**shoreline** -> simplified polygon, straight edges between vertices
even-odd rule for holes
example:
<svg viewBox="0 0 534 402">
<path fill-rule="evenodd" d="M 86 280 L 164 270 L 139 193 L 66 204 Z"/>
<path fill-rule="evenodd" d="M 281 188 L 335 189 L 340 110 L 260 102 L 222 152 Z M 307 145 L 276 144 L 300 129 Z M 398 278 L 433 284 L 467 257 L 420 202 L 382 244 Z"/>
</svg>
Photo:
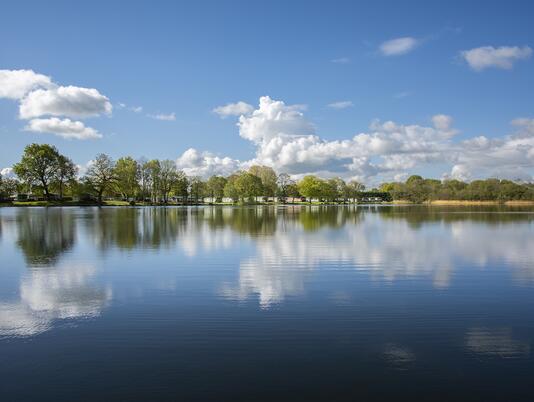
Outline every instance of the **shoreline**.
<svg viewBox="0 0 534 402">
<path fill-rule="evenodd" d="M 45 201 L 15 202 L 0 203 L 0 208 L 5 207 L 99 207 L 159 207 L 214 206 L 246 207 L 255 206 L 337 206 L 360 205 L 376 205 L 405 206 L 409 205 L 420 206 L 534 206 L 534 200 L 512 200 L 506 201 L 484 200 L 477 201 L 473 200 L 438 200 L 426 201 L 422 203 L 416 203 L 406 200 L 395 200 L 390 202 L 373 202 L 351 203 L 304 202 L 294 203 L 280 203 L 276 202 L 264 203 L 259 202 L 257 203 L 194 203 L 184 204 L 170 203 L 166 204 L 144 203 L 137 203 L 132 205 L 124 201 L 106 201 L 102 204 L 77 202 L 67 202 L 63 203 L 55 201 L 49 202 Z"/>
<path fill-rule="evenodd" d="M 510 200 L 506 201 L 488 200 L 481 200 L 477 201 L 473 200 L 434 200 L 423 203 L 429 205 L 442 206 L 478 206 L 476 205 L 485 206 L 496 206 L 500 205 L 511 206 L 534 206 L 534 200 Z"/>
</svg>

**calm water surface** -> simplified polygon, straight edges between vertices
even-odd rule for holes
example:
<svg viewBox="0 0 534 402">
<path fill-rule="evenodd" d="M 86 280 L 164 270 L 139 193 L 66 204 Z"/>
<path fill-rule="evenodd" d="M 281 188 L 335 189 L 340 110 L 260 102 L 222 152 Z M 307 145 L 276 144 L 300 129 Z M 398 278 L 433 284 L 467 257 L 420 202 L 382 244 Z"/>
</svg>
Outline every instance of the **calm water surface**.
<svg viewBox="0 0 534 402">
<path fill-rule="evenodd" d="M 1 401 L 36 400 L 66 401 L 159 400 L 275 400 L 526 400 L 534 401 L 534 211 L 529 209 L 350 206 L 343 207 L 53 208 L 0 208 L 0 397 Z"/>
</svg>

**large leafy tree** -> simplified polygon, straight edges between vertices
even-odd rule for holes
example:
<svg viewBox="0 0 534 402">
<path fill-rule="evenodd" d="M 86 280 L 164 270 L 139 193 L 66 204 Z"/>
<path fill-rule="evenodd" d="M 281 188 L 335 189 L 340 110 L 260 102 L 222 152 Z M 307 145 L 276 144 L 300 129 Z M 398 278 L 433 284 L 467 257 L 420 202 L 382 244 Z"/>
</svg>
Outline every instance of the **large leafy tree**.
<svg viewBox="0 0 534 402">
<path fill-rule="evenodd" d="M 275 172 L 272 168 L 267 166 L 254 165 L 250 167 L 248 172 L 260 178 L 263 188 L 263 195 L 270 197 L 274 197 L 276 193 L 277 187 L 277 176 Z"/>
<path fill-rule="evenodd" d="M 252 200 L 253 198 L 261 195 L 263 190 L 263 186 L 260 178 L 248 172 L 242 172 L 237 178 L 235 182 L 235 186 L 242 201 L 248 200 Z"/>
<path fill-rule="evenodd" d="M 204 195 L 206 190 L 206 183 L 202 181 L 199 177 L 192 177 L 189 182 L 189 193 L 191 197 L 191 199 L 197 202 L 198 202 L 199 199 L 203 198 Z"/>
<path fill-rule="evenodd" d="M 326 181 L 325 191 L 326 192 L 322 195 L 330 201 L 335 201 L 341 198 L 346 199 L 345 195 L 346 193 L 346 189 L 347 185 L 346 185 L 345 181 L 338 177 L 332 178 Z"/>
<path fill-rule="evenodd" d="M 128 199 L 135 196 L 137 193 L 139 188 L 140 170 L 137 161 L 130 157 L 122 157 L 115 163 L 114 173 L 116 180 L 116 185 L 118 190 L 124 198 Z"/>
<path fill-rule="evenodd" d="M 277 179 L 277 189 L 276 194 L 279 199 L 284 203 L 288 197 L 294 196 L 295 188 L 296 190 L 296 185 L 295 181 L 291 179 L 290 175 L 286 173 L 281 173 Z"/>
<path fill-rule="evenodd" d="M 78 170 L 77 166 L 73 163 L 71 159 L 63 155 L 59 155 L 58 160 L 58 168 L 55 180 L 59 193 L 60 198 L 63 198 L 64 190 L 65 186 L 68 182 L 72 182 L 76 177 Z"/>
<path fill-rule="evenodd" d="M 353 202 L 358 198 L 359 194 L 365 190 L 365 186 L 361 183 L 355 180 L 350 180 L 347 184 L 345 188 L 345 193 L 344 197 L 353 201 Z"/>
<path fill-rule="evenodd" d="M 183 172 L 177 170 L 176 163 L 171 160 L 164 160 L 159 163 L 160 168 L 159 171 L 159 188 L 162 198 L 163 202 L 167 203 L 170 193 L 177 183 L 182 176 Z"/>
<path fill-rule="evenodd" d="M 227 181 L 224 188 L 224 196 L 232 199 L 234 203 L 238 201 L 240 196 L 236 183 L 239 177 L 239 173 L 235 173 L 228 177 Z"/>
<path fill-rule="evenodd" d="M 172 190 L 174 194 L 175 195 L 181 197 L 183 198 L 181 199 L 187 199 L 189 192 L 190 181 L 183 171 L 178 170 L 178 176 L 175 182 Z"/>
<path fill-rule="evenodd" d="M 298 189 L 300 194 L 308 199 L 310 203 L 313 198 L 321 198 L 324 194 L 324 180 L 312 175 L 308 175 L 298 182 Z"/>
<path fill-rule="evenodd" d="M 215 200 L 220 202 L 224 196 L 224 189 L 227 182 L 227 178 L 220 176 L 211 176 L 206 184 L 206 189 L 208 196 L 215 199 Z"/>
<path fill-rule="evenodd" d="M 36 185 L 41 186 L 47 200 L 50 200 L 50 185 L 57 177 L 60 166 L 60 154 L 56 148 L 47 144 L 37 144 L 33 143 L 25 147 L 23 155 L 20 161 L 13 166 L 14 173 L 30 187 Z"/>
<path fill-rule="evenodd" d="M 105 154 L 98 154 L 86 173 L 86 180 L 97 196 L 98 201 L 101 205 L 103 194 L 108 191 L 115 182 L 116 181 L 114 168 L 115 164 L 111 157 Z"/>
<path fill-rule="evenodd" d="M 159 160 L 155 159 L 147 162 L 143 165 L 143 168 L 147 177 L 147 186 L 150 190 L 151 198 L 152 202 L 156 202 L 159 200 L 160 192 L 160 182 L 161 164 Z"/>
</svg>

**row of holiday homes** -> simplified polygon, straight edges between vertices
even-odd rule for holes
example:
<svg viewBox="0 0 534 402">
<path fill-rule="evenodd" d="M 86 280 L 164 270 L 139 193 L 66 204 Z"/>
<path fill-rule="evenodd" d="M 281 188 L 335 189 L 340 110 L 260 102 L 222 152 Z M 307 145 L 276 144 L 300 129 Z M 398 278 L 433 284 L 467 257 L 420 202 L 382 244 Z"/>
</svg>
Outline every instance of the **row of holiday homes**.
<svg viewBox="0 0 534 402">
<path fill-rule="evenodd" d="M 204 204 L 227 203 L 229 204 L 234 202 L 233 198 L 225 197 L 217 199 L 213 197 L 205 197 L 198 199 L 193 199 L 189 197 L 175 196 L 171 196 L 167 202 L 171 204 Z M 265 203 L 274 203 L 278 202 L 291 203 L 316 202 L 322 202 L 326 200 L 317 198 L 308 199 L 305 197 L 288 197 L 284 199 L 279 197 L 273 197 L 259 196 L 253 198 L 252 202 Z M 364 193 L 359 198 L 349 199 L 340 199 L 336 202 L 360 203 L 363 202 L 377 202 L 390 201 L 390 197 L 388 193 L 368 192 L 370 193 Z M 49 200 L 54 201 L 92 202 L 97 201 L 93 195 L 85 194 L 80 197 L 61 197 L 57 194 L 49 194 Z M 45 196 L 28 193 L 18 193 L 9 198 L 10 201 L 24 202 L 39 201 L 45 201 Z M 146 202 L 150 203 L 155 201 L 148 198 L 144 200 L 130 198 L 130 199 L 111 197 L 107 197 L 103 200 L 108 201 Z"/>
</svg>

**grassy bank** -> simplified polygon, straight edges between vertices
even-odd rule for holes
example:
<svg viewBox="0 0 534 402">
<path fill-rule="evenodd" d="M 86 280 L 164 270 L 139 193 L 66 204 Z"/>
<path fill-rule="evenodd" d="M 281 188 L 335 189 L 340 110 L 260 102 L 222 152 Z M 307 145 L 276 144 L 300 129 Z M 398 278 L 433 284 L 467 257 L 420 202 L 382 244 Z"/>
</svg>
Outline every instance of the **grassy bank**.
<svg viewBox="0 0 534 402">
<path fill-rule="evenodd" d="M 522 206 L 534 206 L 534 200 L 511 200 L 507 201 L 487 200 L 434 200 L 425 203 L 431 205 L 447 205 L 452 206 L 456 205 L 461 206 L 474 206 L 481 205 L 479 206 L 492 205 L 499 205 Z"/>
</svg>

